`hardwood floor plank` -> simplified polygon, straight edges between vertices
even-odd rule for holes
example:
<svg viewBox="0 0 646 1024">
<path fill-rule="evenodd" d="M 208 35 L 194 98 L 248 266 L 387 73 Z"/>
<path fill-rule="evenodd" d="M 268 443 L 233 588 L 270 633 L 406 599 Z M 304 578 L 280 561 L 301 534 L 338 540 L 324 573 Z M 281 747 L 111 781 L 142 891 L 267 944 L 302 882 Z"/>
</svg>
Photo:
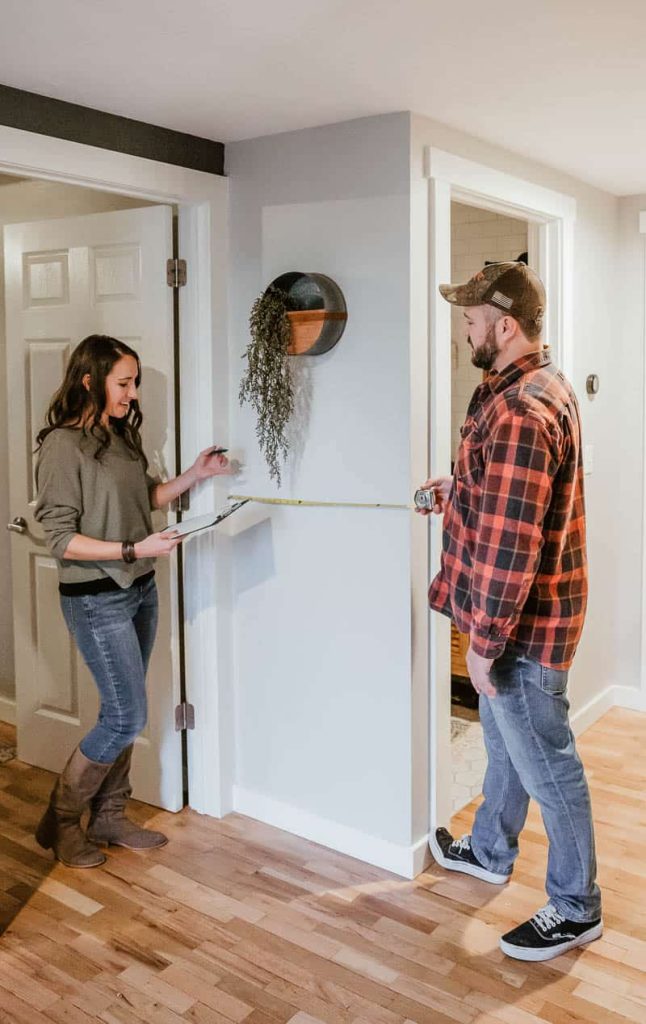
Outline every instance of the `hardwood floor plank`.
<svg viewBox="0 0 646 1024">
<path fill-rule="evenodd" d="M 0 1024 L 143 1024 L 542 1024 L 646 1024 L 646 930 L 643 906 L 643 866 L 646 861 L 646 764 L 646 715 L 613 709 L 581 738 L 578 745 L 589 774 L 597 826 L 598 858 L 606 929 L 602 940 L 542 965 L 506 959 L 498 947 L 499 935 L 543 905 L 547 846 L 539 810 L 531 804 L 512 881 L 504 889 L 445 872 L 433 864 L 415 880 L 406 880 L 237 814 L 216 821 L 190 811 L 171 816 L 135 803 L 134 817 L 153 821 L 170 836 L 168 847 L 146 854 L 110 848 L 106 865 L 91 871 L 74 871 L 57 864 L 34 843 L 33 831 L 54 776 L 14 760 L 0 767 L 0 927 L 7 928 L 0 940 Z M 468 832 L 478 799 L 455 816 L 454 832 Z"/>
</svg>

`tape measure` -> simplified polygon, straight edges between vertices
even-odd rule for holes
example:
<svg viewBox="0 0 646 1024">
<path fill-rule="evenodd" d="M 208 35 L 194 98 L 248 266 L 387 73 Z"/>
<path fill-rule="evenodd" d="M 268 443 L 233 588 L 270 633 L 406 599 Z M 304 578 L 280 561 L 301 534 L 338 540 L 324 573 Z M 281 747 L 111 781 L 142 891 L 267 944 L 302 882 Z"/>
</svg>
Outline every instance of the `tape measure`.
<svg viewBox="0 0 646 1024">
<path fill-rule="evenodd" d="M 270 505 L 308 507 L 345 508 L 366 509 L 401 510 L 409 511 L 416 506 L 403 504 L 369 503 L 337 502 L 309 501 L 298 499 L 264 498 L 264 497 L 230 494 L 227 500 L 242 501 L 247 501 Z"/>
</svg>

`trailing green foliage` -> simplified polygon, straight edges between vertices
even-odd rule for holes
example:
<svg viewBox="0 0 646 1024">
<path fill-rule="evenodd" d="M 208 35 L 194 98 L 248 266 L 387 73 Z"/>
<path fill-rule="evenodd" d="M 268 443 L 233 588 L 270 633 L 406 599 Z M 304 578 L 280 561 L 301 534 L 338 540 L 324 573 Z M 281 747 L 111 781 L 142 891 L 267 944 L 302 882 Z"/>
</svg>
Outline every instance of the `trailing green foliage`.
<svg viewBox="0 0 646 1024">
<path fill-rule="evenodd" d="M 280 462 L 288 455 L 287 425 L 294 408 L 294 394 L 290 363 L 287 351 L 291 336 L 290 322 L 286 314 L 287 304 L 285 294 L 271 285 L 255 302 L 250 313 L 249 325 L 252 339 L 243 357 L 248 363 L 246 372 L 242 378 L 239 395 L 240 405 L 248 401 L 257 413 L 256 436 L 269 468 L 270 476 L 281 486 Z"/>
</svg>

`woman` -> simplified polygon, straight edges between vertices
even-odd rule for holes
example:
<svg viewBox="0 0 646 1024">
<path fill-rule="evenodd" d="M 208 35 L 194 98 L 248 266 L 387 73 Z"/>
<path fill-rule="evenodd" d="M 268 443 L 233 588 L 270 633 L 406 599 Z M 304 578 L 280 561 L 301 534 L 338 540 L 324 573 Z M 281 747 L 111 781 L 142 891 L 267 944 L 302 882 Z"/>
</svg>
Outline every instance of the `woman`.
<svg viewBox="0 0 646 1024">
<path fill-rule="evenodd" d="M 229 471 L 227 459 L 207 448 L 184 474 L 163 484 L 149 477 L 139 431 L 143 419 L 136 399 L 142 370 L 137 353 L 124 343 L 108 336 L 92 335 L 81 342 L 72 355 L 62 384 L 50 404 L 46 426 L 38 435 L 36 518 L 44 529 L 47 545 L 58 563 L 60 599 L 64 618 L 96 682 L 101 702 L 97 723 L 75 749 L 56 784 L 36 834 L 37 842 L 69 867 L 95 867 L 107 859 L 97 846 L 112 844 L 140 850 L 164 845 L 168 841 L 161 833 L 141 829 L 125 817 L 124 810 L 130 793 L 129 772 L 134 741 L 145 725 L 147 713 L 145 676 L 154 640 L 157 621 L 157 597 L 153 567 L 155 558 L 169 556 L 180 542 L 175 533 L 152 533 L 151 510 L 164 507 L 198 481 Z M 88 805 L 91 810 L 86 834 L 81 827 L 81 816 Z"/>
</svg>

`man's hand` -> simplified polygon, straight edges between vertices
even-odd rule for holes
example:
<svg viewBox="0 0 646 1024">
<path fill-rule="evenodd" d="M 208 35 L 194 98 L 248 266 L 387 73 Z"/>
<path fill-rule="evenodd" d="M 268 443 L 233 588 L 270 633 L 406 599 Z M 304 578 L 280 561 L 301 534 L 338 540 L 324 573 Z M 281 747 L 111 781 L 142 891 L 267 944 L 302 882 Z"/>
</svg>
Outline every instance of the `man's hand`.
<svg viewBox="0 0 646 1024">
<path fill-rule="evenodd" d="M 431 509 L 415 509 L 420 514 L 426 516 L 432 513 L 437 514 L 444 514 L 448 504 L 448 499 L 452 484 L 452 477 L 441 477 L 425 481 L 419 489 L 427 489 L 432 488 L 435 493 L 436 502 Z"/>
<path fill-rule="evenodd" d="M 494 659 L 485 659 L 474 652 L 470 646 L 467 652 L 466 658 L 466 662 L 471 682 L 476 692 L 481 693 L 488 697 L 495 697 L 497 692 L 491 681 L 490 674 Z"/>
</svg>

